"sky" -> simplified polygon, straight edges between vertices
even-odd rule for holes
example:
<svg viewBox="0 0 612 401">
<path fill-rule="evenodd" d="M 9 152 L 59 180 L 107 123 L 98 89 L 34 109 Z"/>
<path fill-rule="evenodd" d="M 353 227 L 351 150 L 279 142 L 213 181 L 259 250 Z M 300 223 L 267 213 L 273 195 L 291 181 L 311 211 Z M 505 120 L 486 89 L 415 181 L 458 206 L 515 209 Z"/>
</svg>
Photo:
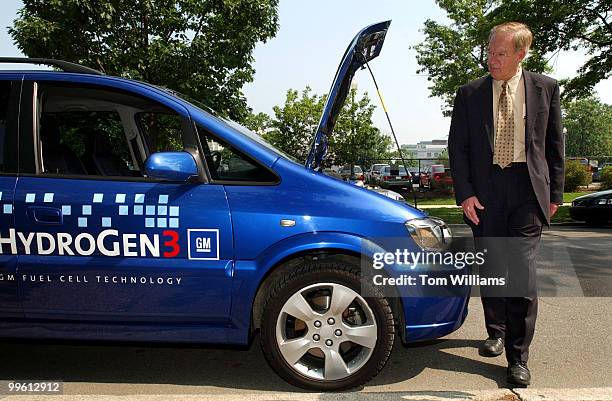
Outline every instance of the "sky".
<svg viewBox="0 0 612 401">
<path fill-rule="evenodd" d="M 415 143 L 423 140 L 446 139 L 451 119 L 443 117 L 441 112 L 442 100 L 429 97 L 427 76 L 417 74 L 416 52 L 411 48 L 425 39 L 421 31 L 426 19 L 432 19 L 442 23 L 448 23 L 445 13 L 431 0 L 408 1 L 402 0 L 380 0 L 375 2 L 360 0 L 279 0 L 279 28 L 276 37 L 265 43 L 258 44 L 254 52 L 255 81 L 245 85 L 244 90 L 248 105 L 256 112 L 263 112 L 273 115 L 272 106 L 284 104 L 287 89 L 303 90 L 308 84 L 316 94 L 324 94 L 328 92 L 342 55 L 354 35 L 366 25 L 392 19 L 380 56 L 370 63 L 381 91 L 400 144 Z M 22 5 L 20 0 L 3 0 L 0 21 L 0 56 L 22 56 L 7 32 Z M 575 76 L 577 68 L 584 62 L 584 55 L 577 52 L 563 52 L 552 59 L 554 71 L 549 75 L 558 79 Z M 375 105 L 381 106 L 367 70 L 357 71 L 354 81 L 359 92 L 367 91 Z M 602 101 L 612 105 L 612 77 L 596 86 L 595 90 Z M 373 117 L 375 125 L 385 132 L 390 132 L 382 107 L 377 107 Z"/>
</svg>

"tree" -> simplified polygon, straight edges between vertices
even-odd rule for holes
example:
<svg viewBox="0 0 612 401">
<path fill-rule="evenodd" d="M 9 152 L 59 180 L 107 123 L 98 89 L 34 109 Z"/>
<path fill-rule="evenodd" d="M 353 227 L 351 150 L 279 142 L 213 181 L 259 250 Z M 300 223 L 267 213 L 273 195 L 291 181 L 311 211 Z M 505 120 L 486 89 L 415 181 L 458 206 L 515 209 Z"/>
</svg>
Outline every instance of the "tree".
<svg viewBox="0 0 612 401">
<path fill-rule="evenodd" d="M 597 99 L 592 97 L 590 98 L 563 102 L 564 118 L 564 125 L 567 130 L 566 141 L 566 155 L 572 157 L 599 156 L 608 156 L 612 155 L 612 105 L 602 103 Z"/>
<path fill-rule="evenodd" d="M 336 123 L 333 133 L 329 139 L 329 149 L 326 164 L 356 164 L 368 160 L 387 157 L 391 139 L 386 135 L 381 133 L 373 124 L 372 115 L 375 108 L 367 93 L 358 99 L 355 88 L 351 90 Z M 297 90 L 289 89 L 283 106 L 277 106 L 273 108 L 275 114 L 270 124 L 271 128 L 262 136 L 276 147 L 300 161 L 305 162 L 311 147 L 315 132 L 321 116 L 326 99 L 325 95 L 313 94 L 311 88 L 307 87 L 299 95 Z"/>
<path fill-rule="evenodd" d="M 111 0 L 24 0 L 24 5 L 9 32 L 19 48 L 29 57 L 43 57 L 63 59 L 85 65 L 108 74 L 132 78 L 167 87 L 203 101 L 219 112 L 237 120 L 243 119 L 248 111 L 242 89 L 243 85 L 253 80 L 252 53 L 257 43 L 272 38 L 278 30 L 277 0 L 141 0 L 133 1 Z"/>
<path fill-rule="evenodd" d="M 535 38 L 535 45 L 542 54 L 558 52 L 560 50 L 584 50 L 588 56 L 585 62 L 579 69 L 577 76 L 564 81 L 564 98 L 571 99 L 585 97 L 591 94 L 594 86 L 600 81 L 608 78 L 612 69 L 612 3 L 608 0 L 549 0 L 545 1 L 537 0 L 504 0 L 491 17 L 499 21 L 504 20 L 517 20 L 521 19 L 532 28 Z"/>
<path fill-rule="evenodd" d="M 245 126 L 259 135 L 263 135 L 271 126 L 272 121 L 269 115 L 265 113 L 261 112 L 255 114 L 250 111 L 246 116 L 242 122 Z"/>
<path fill-rule="evenodd" d="M 356 89 L 352 88 L 349 93 L 346 101 L 337 121 L 333 136 L 330 140 L 330 149 L 329 162 L 336 164 L 363 164 L 368 161 L 387 157 L 392 143 L 391 138 L 383 133 L 373 125 L 372 116 L 375 108 L 366 92 L 358 100 Z"/>
<path fill-rule="evenodd" d="M 440 97 L 444 100 L 443 115 L 450 115 L 454 97 L 458 87 L 487 73 L 486 58 L 488 34 L 492 26 L 507 21 L 521 21 L 528 24 L 534 34 L 534 41 L 530 52 L 523 64 L 526 69 L 535 72 L 546 72 L 550 70 L 545 55 L 562 50 L 584 48 L 590 57 L 582 67 L 578 76 L 567 81 L 562 96 L 569 99 L 589 94 L 596 83 L 608 77 L 612 67 L 612 15 L 608 16 L 609 0 L 549 0 L 545 2 L 534 0 L 437 0 L 437 4 L 447 12 L 452 24 L 447 26 L 428 19 L 424 26 L 425 41 L 415 46 L 419 68 L 416 72 L 427 74 L 432 97 Z"/>
<path fill-rule="evenodd" d="M 323 108 L 325 100 L 325 96 L 313 95 L 310 87 L 306 87 L 299 96 L 297 90 L 289 89 L 286 96 L 285 103 L 282 107 L 278 106 L 273 106 L 274 116 L 270 125 L 272 129 L 262 136 L 273 145 L 284 152 L 296 158 L 298 161 L 305 162 L 309 152 L 315 131 L 317 127 Z"/>
<path fill-rule="evenodd" d="M 441 164 L 447 166 L 449 166 L 449 160 L 448 149 L 444 149 L 444 151 L 440 153 L 436 161 L 436 164 Z"/>
</svg>

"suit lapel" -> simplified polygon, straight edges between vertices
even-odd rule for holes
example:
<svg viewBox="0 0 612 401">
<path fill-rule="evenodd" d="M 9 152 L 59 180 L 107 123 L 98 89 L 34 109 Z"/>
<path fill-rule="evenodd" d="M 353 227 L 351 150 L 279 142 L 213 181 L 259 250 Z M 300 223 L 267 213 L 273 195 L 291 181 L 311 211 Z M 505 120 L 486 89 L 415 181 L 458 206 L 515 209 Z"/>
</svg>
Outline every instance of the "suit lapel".
<svg viewBox="0 0 612 401">
<path fill-rule="evenodd" d="M 492 152 L 494 149 L 493 108 L 493 100 L 492 79 L 490 74 L 483 82 L 479 89 L 480 95 L 480 109 L 482 116 L 482 120 L 484 123 L 484 131 L 487 136 L 491 150 Z"/>
<path fill-rule="evenodd" d="M 523 70 L 523 74 L 525 89 L 526 118 L 525 127 L 525 144 L 526 150 L 529 148 L 537 115 L 540 102 L 542 88 L 539 82 L 533 78 L 532 74 L 529 71 Z"/>
</svg>

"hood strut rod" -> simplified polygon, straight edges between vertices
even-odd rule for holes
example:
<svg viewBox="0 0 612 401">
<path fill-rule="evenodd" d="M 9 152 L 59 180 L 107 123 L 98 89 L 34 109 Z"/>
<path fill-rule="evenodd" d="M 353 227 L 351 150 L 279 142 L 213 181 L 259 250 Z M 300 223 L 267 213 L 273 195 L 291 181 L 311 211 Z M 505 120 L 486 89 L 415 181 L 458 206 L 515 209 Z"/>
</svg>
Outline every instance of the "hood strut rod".
<svg viewBox="0 0 612 401">
<path fill-rule="evenodd" d="M 393 136 L 403 165 L 407 173 L 409 173 L 402 151 L 393 128 L 389 114 L 378 86 L 377 82 L 373 73 L 365 56 L 361 54 L 364 60 L 366 66 L 372 78 L 378 95 Z M 412 186 L 412 178 L 410 174 L 410 181 L 411 189 L 413 193 L 414 197 L 414 207 L 418 208 L 416 192 Z"/>
</svg>

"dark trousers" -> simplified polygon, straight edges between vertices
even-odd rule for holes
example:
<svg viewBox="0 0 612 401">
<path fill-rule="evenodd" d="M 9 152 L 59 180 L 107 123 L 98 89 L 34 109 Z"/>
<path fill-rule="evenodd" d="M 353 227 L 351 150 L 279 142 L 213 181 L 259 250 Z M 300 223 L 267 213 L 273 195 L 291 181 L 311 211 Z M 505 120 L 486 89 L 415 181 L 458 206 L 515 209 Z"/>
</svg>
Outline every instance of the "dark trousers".
<svg viewBox="0 0 612 401">
<path fill-rule="evenodd" d="M 508 284 L 503 290 L 492 288 L 481 288 L 481 295 L 488 337 L 504 338 L 507 362 L 528 361 L 529 347 L 534 335 L 537 309 L 536 267 L 535 263 L 544 219 L 530 180 L 526 163 L 514 163 L 502 170 L 498 165 L 492 166 L 491 183 L 488 199 L 480 201 L 486 209 L 479 212 L 480 224 L 472 227 L 477 246 L 489 247 L 489 263 L 493 268 L 486 266 L 481 270 L 481 276 L 505 276 Z"/>
</svg>

